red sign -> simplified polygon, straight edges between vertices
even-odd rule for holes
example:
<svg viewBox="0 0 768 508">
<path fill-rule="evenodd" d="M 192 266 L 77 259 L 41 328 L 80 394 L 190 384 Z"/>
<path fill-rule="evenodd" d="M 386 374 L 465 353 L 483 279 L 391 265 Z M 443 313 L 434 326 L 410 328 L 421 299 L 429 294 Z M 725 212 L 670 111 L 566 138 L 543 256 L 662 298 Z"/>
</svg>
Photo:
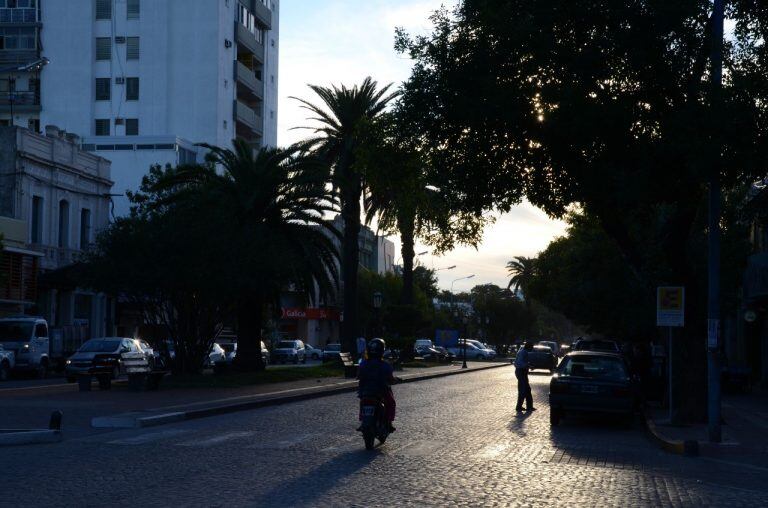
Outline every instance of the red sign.
<svg viewBox="0 0 768 508">
<path fill-rule="evenodd" d="M 305 320 L 326 320 L 339 321 L 340 318 L 339 311 L 334 309 L 302 308 L 282 308 L 282 319 Z"/>
</svg>

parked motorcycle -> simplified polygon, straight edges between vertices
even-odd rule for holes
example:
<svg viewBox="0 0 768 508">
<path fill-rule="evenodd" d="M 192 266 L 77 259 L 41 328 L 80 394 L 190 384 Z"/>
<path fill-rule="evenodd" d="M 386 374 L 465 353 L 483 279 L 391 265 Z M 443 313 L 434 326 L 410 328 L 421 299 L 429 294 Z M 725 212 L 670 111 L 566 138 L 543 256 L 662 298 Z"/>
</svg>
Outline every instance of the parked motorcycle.
<svg viewBox="0 0 768 508">
<path fill-rule="evenodd" d="M 382 444 L 384 444 L 389 434 L 389 425 L 386 416 L 385 406 L 382 400 L 378 398 L 369 398 L 368 397 L 360 399 L 360 413 L 362 421 L 361 428 L 366 450 L 373 450 L 376 438 Z"/>
</svg>

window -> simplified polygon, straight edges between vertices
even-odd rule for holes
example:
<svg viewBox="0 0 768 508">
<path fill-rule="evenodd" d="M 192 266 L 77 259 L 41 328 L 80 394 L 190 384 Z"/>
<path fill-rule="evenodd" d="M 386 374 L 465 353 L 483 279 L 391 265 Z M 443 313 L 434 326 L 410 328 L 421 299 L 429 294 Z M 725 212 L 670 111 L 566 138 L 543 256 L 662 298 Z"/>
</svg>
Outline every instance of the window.
<svg viewBox="0 0 768 508">
<path fill-rule="evenodd" d="M 132 77 L 126 78 L 126 100 L 131 101 L 135 101 L 139 100 L 139 77 Z"/>
<path fill-rule="evenodd" d="M 48 330 L 47 325 L 40 323 L 42 324 L 36 324 L 35 329 L 35 337 L 38 338 L 47 338 L 48 336 Z"/>
<path fill-rule="evenodd" d="M 69 246 L 69 203 L 65 200 L 61 200 L 59 206 L 59 217 L 58 240 L 58 246 L 61 248 L 65 248 Z"/>
<path fill-rule="evenodd" d="M 110 136 L 110 119 L 95 119 L 95 136 Z"/>
<path fill-rule="evenodd" d="M 2 27 L 0 30 L 0 50 L 32 50 L 37 48 L 36 39 L 36 28 L 32 27 Z"/>
<path fill-rule="evenodd" d="M 29 119 L 28 122 L 28 129 L 32 131 L 38 133 L 40 132 L 40 120 L 38 119 Z"/>
<path fill-rule="evenodd" d="M 125 135 L 130 136 L 135 136 L 139 135 L 139 119 L 125 119 Z"/>
<path fill-rule="evenodd" d="M 96 20 L 110 20 L 112 17 L 112 0 L 96 0 Z"/>
<path fill-rule="evenodd" d="M 95 83 L 95 99 L 98 101 L 107 101 L 111 99 L 111 78 L 96 78 Z"/>
<path fill-rule="evenodd" d="M 91 210 L 83 208 L 80 215 L 80 247 L 83 251 L 90 245 L 91 229 Z"/>
<path fill-rule="evenodd" d="M 139 19 L 140 15 L 140 0 L 127 0 L 127 19 Z"/>
<path fill-rule="evenodd" d="M 42 243 L 42 234 L 43 198 L 39 196 L 33 196 L 32 200 L 31 243 L 36 244 Z"/>
<path fill-rule="evenodd" d="M 112 53 L 112 42 L 111 38 L 107 37 L 96 37 L 96 60 L 110 60 Z"/>
<path fill-rule="evenodd" d="M 127 43 L 126 58 L 129 60 L 138 60 L 140 55 L 140 37 L 127 37 Z"/>
</svg>

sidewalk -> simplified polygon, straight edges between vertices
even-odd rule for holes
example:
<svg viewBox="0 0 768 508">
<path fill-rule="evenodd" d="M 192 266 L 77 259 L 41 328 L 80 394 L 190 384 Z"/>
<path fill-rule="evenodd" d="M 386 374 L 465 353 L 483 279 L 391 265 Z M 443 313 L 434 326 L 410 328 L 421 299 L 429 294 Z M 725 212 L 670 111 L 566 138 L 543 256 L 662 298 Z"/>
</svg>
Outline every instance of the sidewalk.
<svg viewBox="0 0 768 508">
<path fill-rule="evenodd" d="M 681 443 L 694 440 L 698 445 L 699 456 L 710 459 L 732 462 L 755 467 L 768 468 L 768 393 L 758 392 L 752 394 L 724 395 L 722 403 L 722 443 L 709 443 L 707 424 L 681 425 L 669 425 L 666 409 L 654 408 L 647 410 L 646 417 L 650 420 L 649 430 L 659 439 L 668 446 L 677 447 L 677 453 L 682 452 Z"/>
<path fill-rule="evenodd" d="M 63 426 L 66 437 L 76 437 L 109 430 L 116 426 L 143 426 L 125 420 L 126 416 L 130 418 L 153 418 L 175 412 L 177 420 L 188 418 L 177 414 L 190 412 L 191 417 L 199 417 L 252 408 L 337 393 L 353 391 L 358 383 L 338 376 L 280 383 L 264 384 L 233 388 L 201 389 L 164 389 L 154 392 L 131 392 L 125 384 L 114 385 L 112 390 L 104 391 L 79 392 L 76 384 L 36 389 L 10 389 L 0 390 L 0 406 L 4 407 L 0 415 L 0 428 L 35 428 L 46 427 L 52 410 L 60 410 L 64 413 Z M 408 382 L 508 365 L 508 362 L 469 362 L 469 369 L 463 371 L 458 364 L 442 367 L 420 368 L 409 368 L 396 374 Z M 93 428 L 91 423 L 103 417 L 123 417 L 123 422 L 112 421 L 102 428 Z M 168 423 L 161 419 L 149 424 Z"/>
</svg>

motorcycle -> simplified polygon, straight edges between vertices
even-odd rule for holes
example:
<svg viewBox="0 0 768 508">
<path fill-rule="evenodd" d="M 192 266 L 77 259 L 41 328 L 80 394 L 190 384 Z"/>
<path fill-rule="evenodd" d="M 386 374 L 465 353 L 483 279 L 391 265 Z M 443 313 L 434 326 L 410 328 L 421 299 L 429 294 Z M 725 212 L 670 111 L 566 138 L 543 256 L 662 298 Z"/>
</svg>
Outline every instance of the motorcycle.
<svg viewBox="0 0 768 508">
<path fill-rule="evenodd" d="M 378 398 L 365 397 L 360 400 L 360 413 L 362 421 L 361 429 L 366 450 L 373 450 L 376 438 L 382 444 L 384 444 L 389 434 L 389 422 L 387 421 L 385 407 L 383 401 Z"/>
</svg>

